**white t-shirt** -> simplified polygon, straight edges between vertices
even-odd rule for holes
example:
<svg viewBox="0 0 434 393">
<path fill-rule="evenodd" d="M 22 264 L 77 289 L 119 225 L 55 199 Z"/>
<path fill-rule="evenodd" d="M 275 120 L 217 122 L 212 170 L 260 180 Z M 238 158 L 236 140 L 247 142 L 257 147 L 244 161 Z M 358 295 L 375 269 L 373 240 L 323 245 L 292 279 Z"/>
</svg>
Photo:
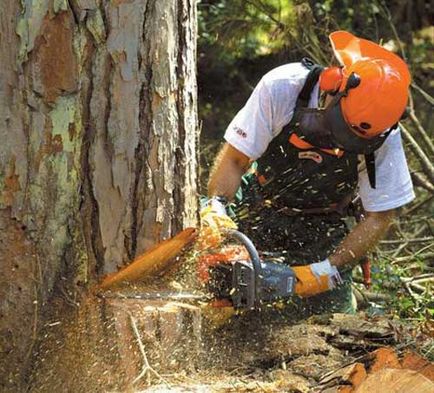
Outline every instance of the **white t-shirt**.
<svg viewBox="0 0 434 393">
<path fill-rule="evenodd" d="M 297 98 L 304 84 L 308 71 L 301 63 L 291 63 L 276 68 L 267 73 L 258 84 L 245 105 L 237 114 L 228 127 L 225 134 L 225 140 L 230 144 L 253 160 L 259 158 L 266 150 L 271 140 L 279 134 L 284 126 L 289 123 L 293 115 Z M 391 132 L 383 145 L 375 152 L 376 178 L 376 190 L 370 187 L 366 168 L 361 165 L 359 169 L 358 191 L 366 211 L 374 212 L 388 210 L 400 207 L 414 199 L 415 197 L 407 163 L 404 152 L 399 129 Z M 309 107 L 318 107 L 318 84 L 312 92 Z"/>
</svg>

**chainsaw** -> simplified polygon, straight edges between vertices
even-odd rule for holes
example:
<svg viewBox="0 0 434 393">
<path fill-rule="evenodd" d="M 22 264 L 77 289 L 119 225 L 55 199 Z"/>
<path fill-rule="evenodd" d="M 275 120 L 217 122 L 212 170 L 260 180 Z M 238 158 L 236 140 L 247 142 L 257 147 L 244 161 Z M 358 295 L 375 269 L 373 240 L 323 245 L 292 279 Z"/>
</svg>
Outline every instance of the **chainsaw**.
<svg viewBox="0 0 434 393">
<path fill-rule="evenodd" d="M 116 273 L 108 275 L 97 288 L 100 297 L 107 298 L 127 298 L 149 300 L 200 301 L 210 302 L 215 306 L 231 306 L 239 310 L 259 309 L 264 304 L 290 297 L 294 294 L 294 289 L 296 280 L 294 272 L 286 265 L 269 260 L 265 261 L 260 259 L 258 252 L 250 239 L 242 233 L 236 230 L 228 230 L 225 237 L 229 240 L 235 240 L 238 244 L 231 248 L 227 248 L 218 253 L 204 255 L 199 259 L 197 268 L 199 279 L 204 285 L 205 293 L 195 292 L 195 293 L 155 289 L 143 291 L 124 289 L 120 292 L 116 291 L 117 286 L 127 283 L 132 284 L 146 277 L 153 277 L 166 269 L 180 250 L 194 240 L 196 233 L 193 229 L 189 228 L 173 238 L 164 241 L 136 259 L 130 264 Z"/>
<path fill-rule="evenodd" d="M 294 295 L 296 279 L 294 271 L 287 265 L 276 262 L 272 259 L 264 261 L 260 257 L 256 248 L 250 239 L 244 234 L 236 230 L 228 230 L 226 237 L 239 243 L 243 247 L 233 248 L 225 253 L 205 255 L 199 261 L 198 271 L 200 280 L 204 283 L 206 289 L 219 304 L 231 306 L 238 310 L 247 310 L 260 309 L 263 305 L 272 303 L 278 300 L 287 299 Z"/>
</svg>

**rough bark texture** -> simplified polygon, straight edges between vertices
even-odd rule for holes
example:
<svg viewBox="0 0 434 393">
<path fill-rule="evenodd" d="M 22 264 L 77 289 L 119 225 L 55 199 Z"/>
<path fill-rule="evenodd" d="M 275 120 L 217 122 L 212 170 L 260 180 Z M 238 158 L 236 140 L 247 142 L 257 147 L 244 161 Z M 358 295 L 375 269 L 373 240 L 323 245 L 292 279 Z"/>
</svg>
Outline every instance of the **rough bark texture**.
<svg viewBox="0 0 434 393">
<path fill-rule="evenodd" d="M 2 281 L 12 278 L 3 273 L 11 267 L 10 254 L 22 261 L 28 273 L 17 277 L 19 287 L 27 289 L 18 293 L 2 282 L 0 332 L 34 314 L 33 322 L 21 325 L 23 336 L 31 337 L 40 311 L 57 284 L 86 283 L 98 273 L 110 272 L 153 244 L 196 222 L 196 150 L 197 135 L 195 61 L 195 0 L 22 0 L 4 0 L 0 14 L 0 56 L 2 63 L 0 78 L 0 237 L 6 239 L 11 230 L 21 231 L 18 237 L 6 240 L 8 251 L 0 247 L 0 274 Z M 28 352 L 31 345 L 28 341 L 19 343 L 0 363 L 0 374 L 5 376 L 1 391 L 18 379 L 13 368 L 15 362 Z M 70 286 L 66 285 L 65 295 L 73 301 Z M 15 303 L 16 311 L 11 313 L 11 302 Z"/>
</svg>

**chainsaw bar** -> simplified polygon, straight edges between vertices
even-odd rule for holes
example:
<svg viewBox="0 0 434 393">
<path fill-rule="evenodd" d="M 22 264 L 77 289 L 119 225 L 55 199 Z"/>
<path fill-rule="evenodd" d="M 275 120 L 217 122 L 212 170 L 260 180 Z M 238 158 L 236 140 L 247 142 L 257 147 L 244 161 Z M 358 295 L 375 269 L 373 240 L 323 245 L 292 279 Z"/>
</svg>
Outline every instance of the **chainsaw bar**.
<svg viewBox="0 0 434 393">
<path fill-rule="evenodd" d="M 212 297 L 203 293 L 176 292 L 172 291 L 160 291 L 158 292 L 113 292 L 99 293 L 97 296 L 101 298 L 114 299 L 112 298 L 121 299 L 131 299 L 150 300 L 154 300 L 191 301 L 209 301 Z"/>
</svg>

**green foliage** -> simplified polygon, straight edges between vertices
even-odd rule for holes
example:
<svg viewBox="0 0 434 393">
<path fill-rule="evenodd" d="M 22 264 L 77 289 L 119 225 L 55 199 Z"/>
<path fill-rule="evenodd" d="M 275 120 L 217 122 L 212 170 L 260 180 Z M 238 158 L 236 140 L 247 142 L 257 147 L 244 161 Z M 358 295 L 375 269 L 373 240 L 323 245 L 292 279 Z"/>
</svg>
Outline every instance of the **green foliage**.
<svg viewBox="0 0 434 393">
<path fill-rule="evenodd" d="M 372 269 L 373 291 L 383 293 L 390 295 L 391 301 L 385 304 L 386 311 L 401 319 L 409 319 L 423 322 L 430 319 L 434 316 L 434 300 L 432 296 L 434 286 L 434 282 L 427 282 L 419 283 L 417 278 L 429 274 L 429 263 L 425 260 L 416 258 L 411 259 L 403 265 L 398 264 L 387 258 L 383 258 L 376 262 Z"/>
<path fill-rule="evenodd" d="M 199 6 L 199 46 L 216 46 L 219 50 L 219 59 L 230 62 L 240 58 L 252 58 L 280 50 L 285 46 L 285 33 L 288 28 L 295 26 L 295 16 L 293 2 L 289 0 L 283 8 L 283 1 L 277 0 L 260 1 L 256 0 L 244 1 L 224 0 L 211 0 L 201 2 Z"/>
<path fill-rule="evenodd" d="M 262 1 L 256 0 L 206 0 L 199 3 L 198 13 L 199 33 L 198 49 L 199 116 L 203 122 L 202 140 L 203 152 L 202 157 L 203 177 L 207 176 L 207 168 L 221 139 L 225 129 L 232 118 L 245 102 L 256 84 L 264 73 L 281 64 L 298 59 L 302 53 L 292 43 L 292 36 L 297 30 L 296 6 L 293 1 L 273 0 Z"/>
</svg>

